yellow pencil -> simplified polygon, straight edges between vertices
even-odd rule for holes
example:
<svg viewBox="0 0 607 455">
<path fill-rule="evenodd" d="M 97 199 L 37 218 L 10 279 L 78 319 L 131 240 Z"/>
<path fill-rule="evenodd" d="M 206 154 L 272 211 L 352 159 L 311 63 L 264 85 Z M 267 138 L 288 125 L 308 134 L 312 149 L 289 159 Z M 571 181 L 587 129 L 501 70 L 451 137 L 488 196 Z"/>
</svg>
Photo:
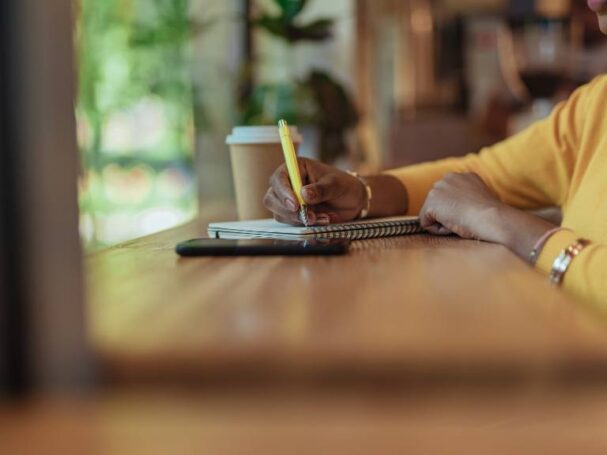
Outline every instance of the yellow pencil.
<svg viewBox="0 0 607 455">
<path fill-rule="evenodd" d="M 280 120 L 278 123 L 279 132 L 284 156 L 292 188 L 300 205 L 300 218 L 304 225 L 308 227 L 308 219 L 306 211 L 306 205 L 301 194 L 302 186 L 302 182 L 295 150 L 287 123 L 285 120 Z"/>
</svg>

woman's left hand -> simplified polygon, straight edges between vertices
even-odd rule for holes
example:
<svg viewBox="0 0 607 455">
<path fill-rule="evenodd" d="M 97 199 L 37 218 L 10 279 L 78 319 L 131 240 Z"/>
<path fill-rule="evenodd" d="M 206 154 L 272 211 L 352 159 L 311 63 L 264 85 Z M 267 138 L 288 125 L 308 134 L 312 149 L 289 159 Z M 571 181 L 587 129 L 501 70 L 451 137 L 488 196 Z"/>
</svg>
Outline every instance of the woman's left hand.
<svg viewBox="0 0 607 455">
<path fill-rule="evenodd" d="M 445 235 L 453 233 L 463 238 L 476 239 L 499 243 L 504 243 L 500 221 L 502 214 L 510 208 L 504 204 L 491 192 L 478 175 L 471 173 L 460 174 L 450 173 L 441 180 L 435 183 L 426 200 L 420 212 L 420 219 L 422 227 L 434 234 Z"/>
<path fill-rule="evenodd" d="M 500 201 L 497 197 L 485 184 L 478 175 L 471 173 L 460 174 L 450 173 L 434 184 L 420 212 L 421 226 L 431 233 L 439 235 L 447 235 L 453 233 L 463 238 L 474 239 L 503 244 L 526 260 L 533 246 L 544 233 L 554 227 L 551 223 L 534 215 L 507 205 Z"/>
</svg>

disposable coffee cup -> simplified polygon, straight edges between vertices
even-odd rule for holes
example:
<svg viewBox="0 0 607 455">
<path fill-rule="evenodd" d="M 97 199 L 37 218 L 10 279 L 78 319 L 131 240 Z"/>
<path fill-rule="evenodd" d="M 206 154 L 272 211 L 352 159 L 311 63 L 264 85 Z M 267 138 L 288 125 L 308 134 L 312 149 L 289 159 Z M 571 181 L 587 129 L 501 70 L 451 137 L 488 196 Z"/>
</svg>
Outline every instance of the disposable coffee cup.
<svg viewBox="0 0 607 455">
<path fill-rule="evenodd" d="M 269 218 L 273 216 L 263 205 L 263 198 L 269 187 L 269 180 L 271 176 L 284 160 L 278 128 L 273 126 L 239 126 L 233 128 L 232 133 L 226 138 L 226 142 L 229 146 L 238 214 L 239 220 L 247 220 Z M 296 127 L 289 127 L 295 148 L 302 142 L 302 138 Z"/>
</svg>

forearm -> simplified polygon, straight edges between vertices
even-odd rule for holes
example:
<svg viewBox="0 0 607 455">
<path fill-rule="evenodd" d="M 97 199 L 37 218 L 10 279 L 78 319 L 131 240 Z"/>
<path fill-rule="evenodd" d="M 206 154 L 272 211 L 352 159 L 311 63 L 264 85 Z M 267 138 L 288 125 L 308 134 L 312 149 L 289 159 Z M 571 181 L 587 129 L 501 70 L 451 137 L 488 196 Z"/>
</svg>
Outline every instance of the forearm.
<svg viewBox="0 0 607 455">
<path fill-rule="evenodd" d="M 524 260 L 528 260 L 531 252 L 534 247 L 544 234 L 556 226 L 550 222 L 530 213 L 504 205 L 497 210 L 494 221 L 495 228 L 497 236 L 496 240 L 507 247 Z"/>
<path fill-rule="evenodd" d="M 504 245 L 524 260 L 528 260 L 532 250 L 538 241 L 546 232 L 555 227 L 552 223 L 531 213 L 511 207 L 502 203 L 496 207 L 492 207 L 475 217 L 477 226 L 482 232 L 481 238 Z M 387 174 L 365 177 L 372 190 L 373 196 L 369 215 L 373 217 L 392 216 L 408 213 L 408 192 L 406 186 L 395 176 Z M 479 226 L 486 226 L 485 230 Z"/>
<path fill-rule="evenodd" d="M 371 217 L 382 217 L 403 215 L 407 212 L 408 206 L 408 199 L 406 187 L 395 177 L 391 175 L 381 174 L 380 175 L 368 176 L 364 178 L 371 188 L 372 192 L 372 197 L 369 215 Z"/>
</svg>

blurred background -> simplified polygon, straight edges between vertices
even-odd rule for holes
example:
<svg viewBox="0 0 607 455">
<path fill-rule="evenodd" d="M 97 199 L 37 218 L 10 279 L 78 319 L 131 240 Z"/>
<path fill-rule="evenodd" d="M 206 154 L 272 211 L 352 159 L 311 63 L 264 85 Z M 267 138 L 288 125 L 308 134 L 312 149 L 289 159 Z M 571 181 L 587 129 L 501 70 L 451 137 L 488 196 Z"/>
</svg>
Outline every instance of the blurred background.
<svg viewBox="0 0 607 455">
<path fill-rule="evenodd" d="M 79 179 L 81 236 L 88 251 L 167 228 L 191 219 L 200 209 L 211 210 L 232 205 L 233 193 L 225 137 L 233 125 L 273 124 L 281 117 L 303 129 L 304 143 L 300 154 L 364 172 L 476 151 L 524 128 L 530 123 L 547 115 L 555 103 L 605 69 L 607 44 L 584 0 L 306 0 L 73 0 L 77 24 L 75 36 L 78 82 L 76 112 L 81 164 Z"/>
<path fill-rule="evenodd" d="M 566 434 L 577 411 L 577 430 L 569 441 L 573 447 L 589 440 L 584 430 L 603 435 L 607 395 L 581 397 L 559 389 L 542 402 L 544 390 L 536 384 L 520 388 L 518 401 L 511 399 L 512 389 L 480 389 L 455 383 L 462 396 L 435 393 L 432 383 L 421 393 L 391 389 L 389 374 L 373 394 L 354 387 L 343 401 L 336 386 L 313 397 L 266 389 L 250 393 L 235 386 L 219 397 L 213 387 L 198 391 L 194 380 L 154 394 L 154 375 L 143 383 L 109 382 L 99 361 L 105 353 L 91 343 L 93 326 L 103 326 L 111 350 L 129 349 L 130 323 L 145 333 L 150 317 L 164 323 L 164 314 L 173 314 L 189 328 L 177 342 L 188 346 L 188 334 L 230 342 L 217 327 L 199 327 L 197 318 L 204 310 L 221 320 L 223 312 L 190 289 L 184 295 L 201 306 L 193 310 L 128 279 L 148 275 L 158 257 L 160 266 L 149 280 L 170 281 L 169 290 L 188 287 L 162 271 L 178 267 L 172 243 L 161 236 L 137 252 L 109 247 L 195 219 L 200 212 L 211 220 L 235 209 L 226 137 L 234 125 L 271 125 L 284 118 L 301 129 L 304 139 L 300 154 L 362 173 L 478 151 L 547 116 L 554 105 L 607 68 L 607 44 L 584 0 L 52 0 L 2 0 L 0 9 L 0 398 L 4 399 L 0 411 L 0 452 L 16 453 L 33 440 L 31 427 L 63 453 L 121 453 L 106 440 L 125 441 L 121 447 L 142 449 L 143 434 L 163 433 L 171 445 L 185 452 L 180 435 L 183 430 L 204 444 L 210 436 L 230 446 L 234 439 L 232 428 L 254 440 L 290 421 L 297 425 L 276 443 L 291 450 L 294 433 L 304 443 L 318 443 L 299 430 L 317 426 L 322 436 L 329 427 L 356 453 L 356 441 L 400 440 L 405 425 L 414 444 L 422 436 L 444 448 L 464 432 L 469 442 L 489 436 L 498 449 L 527 440 L 560 442 L 552 436 Z M 250 347 L 251 310 L 244 301 L 233 323 L 244 335 L 236 346 Z M 321 310 L 320 331 L 340 322 L 340 311 Z M 522 320 L 554 312 L 549 305 L 516 314 Z M 487 417 L 495 414 L 494 401 L 511 416 L 486 425 Z M 82 391 L 86 401 L 54 401 L 56 393 L 72 397 Z M 295 323 L 303 317 L 305 301 L 293 301 Z M 8 427 L 16 450 L 3 450 Z M 148 293 L 123 302 L 121 297 L 145 288 Z M 146 364 L 147 345 L 132 357 Z M 510 379 L 487 365 L 499 384 Z M 546 417 L 563 416 L 554 427 L 545 426 Z M 544 409 L 553 396 L 570 400 Z M 514 423 L 515 433 L 501 432 L 507 422 Z M 264 428 L 254 410 L 270 418 Z M 353 428 L 359 439 L 351 439 L 342 429 Z M 180 356 L 166 352 L 168 365 Z M 537 391 L 538 401 L 529 400 L 528 391 Z M 301 280 L 313 280 L 303 266 Z M 103 298 L 91 304 L 96 289 Z M 445 424 L 451 428 L 451 437 L 444 437 Z M 13 404 L 11 398 L 34 398 Z M 471 412 L 469 395 L 477 401 Z M 588 419 L 585 405 L 594 410 Z"/>
</svg>

